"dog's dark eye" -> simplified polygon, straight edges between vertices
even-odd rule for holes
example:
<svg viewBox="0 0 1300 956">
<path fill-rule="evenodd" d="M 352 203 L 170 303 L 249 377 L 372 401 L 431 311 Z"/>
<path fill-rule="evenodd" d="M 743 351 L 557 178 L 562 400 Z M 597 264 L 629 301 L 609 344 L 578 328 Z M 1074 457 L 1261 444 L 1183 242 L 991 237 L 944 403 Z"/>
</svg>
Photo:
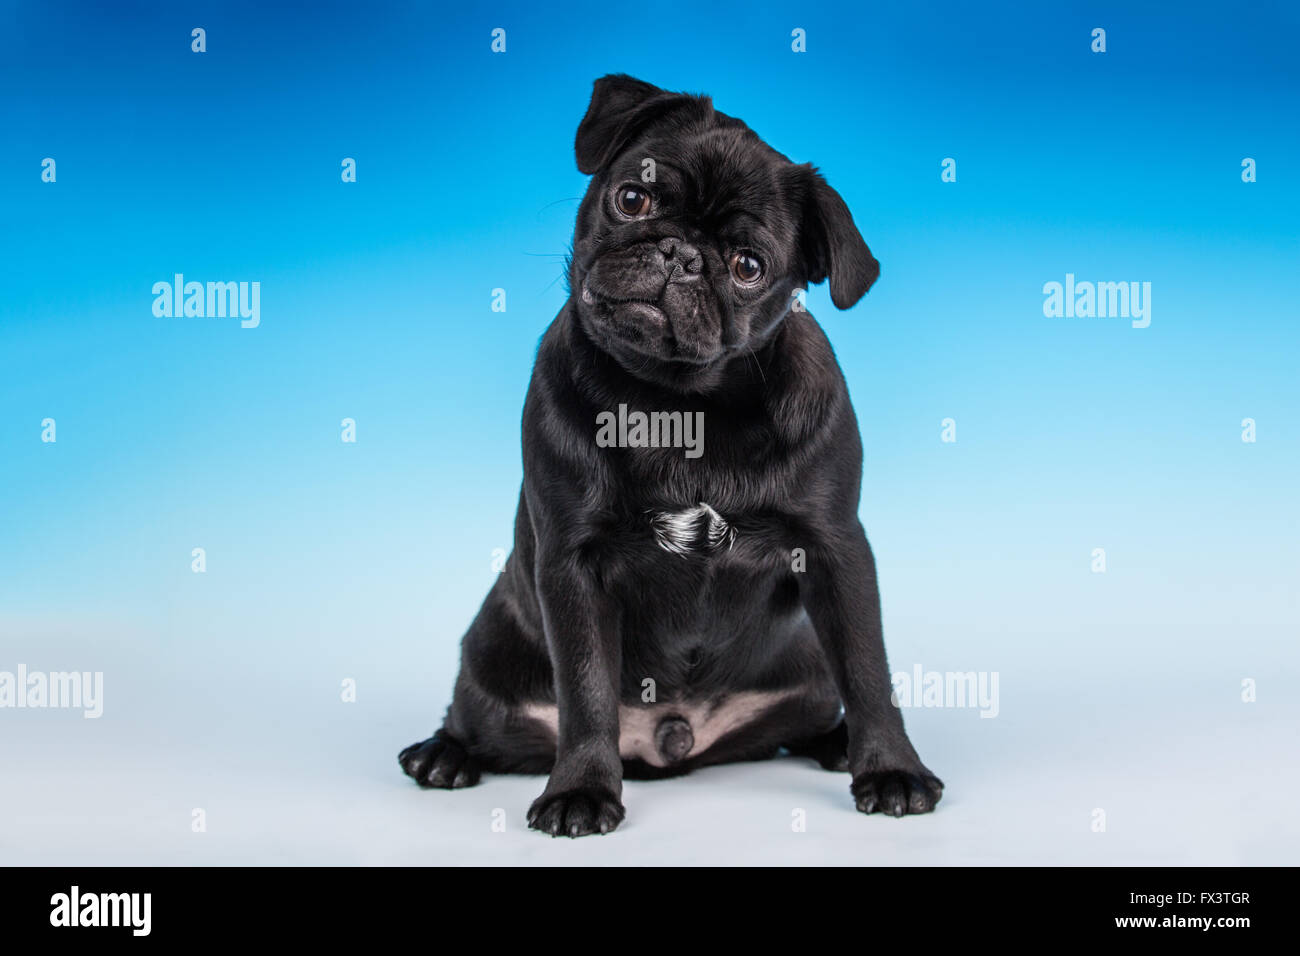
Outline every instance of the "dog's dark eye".
<svg viewBox="0 0 1300 956">
<path fill-rule="evenodd" d="M 754 256 L 746 252 L 733 253 L 731 260 L 731 270 L 737 280 L 743 283 L 753 283 L 762 275 L 763 267 L 761 262 Z"/>
<path fill-rule="evenodd" d="M 651 207 L 651 199 L 648 193 L 634 186 L 625 186 L 620 188 L 616 194 L 615 200 L 619 212 L 626 216 L 633 218 L 647 215 Z"/>
</svg>

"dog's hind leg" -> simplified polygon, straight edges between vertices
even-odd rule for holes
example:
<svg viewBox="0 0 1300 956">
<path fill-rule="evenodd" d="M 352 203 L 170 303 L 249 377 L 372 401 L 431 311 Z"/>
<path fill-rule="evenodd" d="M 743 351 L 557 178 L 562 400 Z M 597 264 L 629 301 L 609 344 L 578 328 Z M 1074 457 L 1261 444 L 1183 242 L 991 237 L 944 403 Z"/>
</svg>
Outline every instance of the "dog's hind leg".
<svg viewBox="0 0 1300 956">
<path fill-rule="evenodd" d="M 546 773 L 555 761 L 555 739 L 534 721 L 527 719 L 520 700 L 540 699 L 553 692 L 549 661 L 542 641 L 529 633 L 528 622 L 521 620 L 506 585 L 510 581 L 504 574 L 490 593 L 463 640 L 461 668 L 443 726 L 429 738 L 402 750 L 398 759 L 404 771 L 423 787 L 451 789 L 471 786 L 478 782 L 482 773 Z"/>
<path fill-rule="evenodd" d="M 833 729 L 826 733 L 784 744 L 785 749 L 792 755 L 813 758 L 825 769 L 838 772 L 847 772 L 849 768 L 847 749 L 848 740 L 846 724 L 841 720 Z"/>
</svg>

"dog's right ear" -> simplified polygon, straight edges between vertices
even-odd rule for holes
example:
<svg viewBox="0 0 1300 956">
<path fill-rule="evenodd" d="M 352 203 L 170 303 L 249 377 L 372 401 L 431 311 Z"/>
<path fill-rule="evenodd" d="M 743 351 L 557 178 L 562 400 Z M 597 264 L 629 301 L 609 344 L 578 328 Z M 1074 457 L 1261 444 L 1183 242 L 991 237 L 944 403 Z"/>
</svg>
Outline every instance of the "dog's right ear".
<svg viewBox="0 0 1300 956">
<path fill-rule="evenodd" d="M 650 123 L 677 107 L 693 102 L 709 102 L 705 98 L 670 92 L 624 74 L 610 74 L 596 80 L 588 109 L 578 128 L 575 140 L 575 152 L 578 168 L 583 174 L 593 175 L 607 165 Z"/>
</svg>

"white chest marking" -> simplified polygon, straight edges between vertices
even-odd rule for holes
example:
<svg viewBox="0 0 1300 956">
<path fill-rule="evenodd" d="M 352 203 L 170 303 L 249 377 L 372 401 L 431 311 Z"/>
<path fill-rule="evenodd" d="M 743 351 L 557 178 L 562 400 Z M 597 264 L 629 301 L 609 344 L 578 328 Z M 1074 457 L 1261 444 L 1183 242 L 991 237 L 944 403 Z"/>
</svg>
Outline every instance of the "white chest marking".
<svg viewBox="0 0 1300 956">
<path fill-rule="evenodd" d="M 658 545 L 667 552 L 682 555 L 730 549 L 734 543 L 736 531 L 715 509 L 706 503 L 701 502 L 695 506 L 675 512 L 656 512 L 652 514 L 651 525 Z"/>
</svg>

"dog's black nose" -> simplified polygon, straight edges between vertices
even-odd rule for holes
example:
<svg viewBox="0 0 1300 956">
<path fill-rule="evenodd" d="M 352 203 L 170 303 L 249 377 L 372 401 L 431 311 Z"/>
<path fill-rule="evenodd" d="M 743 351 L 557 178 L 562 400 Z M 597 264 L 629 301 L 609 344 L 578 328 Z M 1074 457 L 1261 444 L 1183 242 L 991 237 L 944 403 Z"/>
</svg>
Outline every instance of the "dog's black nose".
<svg viewBox="0 0 1300 956">
<path fill-rule="evenodd" d="M 696 247 L 682 240 L 666 236 L 658 242 L 657 247 L 664 258 L 665 268 L 669 275 L 670 281 L 679 281 L 686 278 L 698 276 L 703 269 L 703 257 Z"/>
<path fill-rule="evenodd" d="M 693 733 L 688 722 L 683 718 L 676 716 L 668 716 L 661 720 L 656 729 L 655 738 L 656 749 L 667 764 L 674 764 L 679 762 L 689 754 L 694 745 Z"/>
</svg>

